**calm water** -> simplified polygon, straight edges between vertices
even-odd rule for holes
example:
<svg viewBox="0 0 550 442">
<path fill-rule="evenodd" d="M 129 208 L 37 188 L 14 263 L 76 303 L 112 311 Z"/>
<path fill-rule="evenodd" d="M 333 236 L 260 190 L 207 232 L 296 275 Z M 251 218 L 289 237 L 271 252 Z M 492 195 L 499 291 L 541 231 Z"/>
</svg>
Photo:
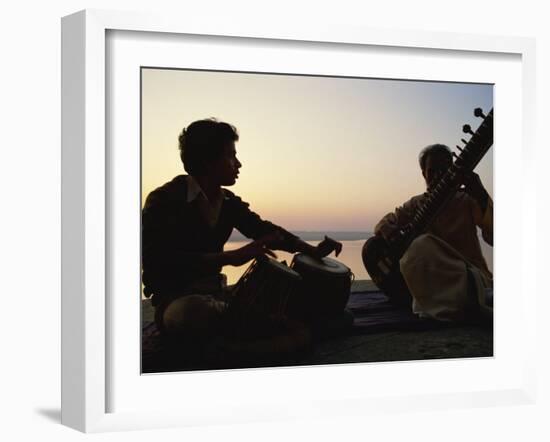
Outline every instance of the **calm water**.
<svg viewBox="0 0 550 442">
<path fill-rule="evenodd" d="M 365 240 L 346 240 L 342 241 L 343 247 L 341 254 L 336 259 L 342 262 L 351 269 L 355 276 L 355 280 L 370 280 L 370 277 L 364 268 L 361 256 L 361 250 Z M 246 269 L 249 264 L 239 267 L 234 267 L 230 266 L 224 267 L 223 271 L 227 276 L 229 285 L 235 283 Z M 492 251 L 493 249 L 482 241 L 482 251 L 490 269 L 492 271 L 493 266 Z M 226 244 L 225 251 L 232 250 L 244 246 L 248 241 L 231 241 Z M 276 251 L 279 261 L 285 260 L 290 265 L 293 255 L 289 253 L 281 251 Z M 312 245 L 317 245 L 320 241 L 305 241 Z M 329 256 L 335 258 L 334 253 Z"/>
<path fill-rule="evenodd" d="M 354 274 L 356 280 L 363 279 L 370 279 L 362 263 L 361 254 L 361 249 L 365 241 L 363 240 L 356 240 L 352 241 L 341 241 L 343 245 L 343 250 L 336 259 L 333 252 L 330 257 L 340 261 L 349 267 Z M 227 276 L 229 285 L 235 283 L 250 264 L 247 264 L 239 267 L 232 267 L 230 266 L 224 267 L 223 271 Z M 282 251 L 275 251 L 279 261 L 285 260 L 289 266 L 292 261 L 293 254 Z M 244 246 L 248 242 L 244 241 L 231 241 L 226 244 L 225 250 L 228 251 Z M 312 245 L 316 245 L 321 241 L 305 241 Z"/>
<path fill-rule="evenodd" d="M 359 240 L 341 240 L 343 248 L 341 253 L 337 259 L 349 267 L 355 276 L 355 280 L 370 280 L 370 277 L 364 268 L 361 257 L 361 249 L 366 239 Z M 228 279 L 228 284 L 233 284 L 237 282 L 240 277 L 251 263 L 248 263 L 239 267 L 227 266 L 223 268 L 222 272 L 226 274 Z M 491 271 L 493 270 L 493 249 L 481 240 L 481 249 Z M 226 243 L 225 250 L 227 251 L 242 247 L 251 240 L 239 240 L 237 241 L 230 241 Z M 293 255 L 283 251 L 276 251 L 279 262 L 285 260 L 289 266 Z M 318 240 L 314 241 L 305 241 L 312 245 L 316 245 L 321 241 Z M 335 258 L 334 253 L 329 256 Z M 336 239 L 338 237 L 332 236 Z"/>
</svg>

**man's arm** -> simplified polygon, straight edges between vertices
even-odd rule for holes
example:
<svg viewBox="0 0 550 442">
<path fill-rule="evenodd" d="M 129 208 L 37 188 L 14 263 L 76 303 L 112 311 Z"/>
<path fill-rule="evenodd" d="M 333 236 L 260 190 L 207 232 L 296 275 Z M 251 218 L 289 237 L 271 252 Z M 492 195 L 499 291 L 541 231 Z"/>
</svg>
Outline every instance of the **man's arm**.
<svg viewBox="0 0 550 442">
<path fill-rule="evenodd" d="M 389 240 L 397 233 L 397 231 L 409 223 L 413 218 L 415 212 L 418 205 L 417 201 L 419 197 L 413 197 L 401 206 L 395 209 L 395 211 L 387 214 L 377 223 L 374 229 L 375 235 L 382 236 L 384 239 Z"/>
<path fill-rule="evenodd" d="M 242 265 L 252 260 L 265 256 L 270 256 L 275 258 L 276 256 L 270 249 L 266 239 L 259 239 L 237 249 L 216 253 L 201 254 L 198 259 L 201 261 L 204 266 L 212 266 L 212 268 L 222 267 L 227 265 L 236 266 Z"/>
<path fill-rule="evenodd" d="M 473 199 L 473 213 L 474 221 L 481 230 L 482 232 L 482 236 L 486 243 L 492 246 L 493 244 L 493 202 L 487 191 L 483 185 L 478 174 L 472 172 L 465 177 L 464 191 Z"/>
<path fill-rule="evenodd" d="M 341 243 L 327 237 L 316 247 L 309 244 L 302 240 L 298 237 L 279 226 L 263 219 L 249 208 L 249 204 L 243 201 L 238 197 L 233 195 L 231 196 L 236 216 L 236 228 L 247 237 L 260 241 L 270 249 L 283 250 L 291 253 L 295 253 L 299 252 L 318 257 L 323 257 L 335 250 L 337 257 L 342 248 Z"/>
<path fill-rule="evenodd" d="M 289 239 L 285 239 L 281 230 L 278 230 L 263 238 L 268 246 L 276 250 L 284 250 L 290 253 L 303 253 L 318 258 L 322 258 L 328 255 L 334 251 L 336 256 L 340 255 L 342 248 L 342 244 L 339 242 L 327 236 L 316 246 L 311 245 L 294 235 Z"/>
<path fill-rule="evenodd" d="M 179 222 L 180 218 L 174 214 L 174 207 L 162 192 L 153 192 L 148 197 L 142 213 L 142 257 L 144 269 L 154 272 L 158 271 L 164 273 L 181 273 L 181 268 L 185 268 L 189 271 L 204 273 L 209 273 L 227 265 L 239 266 L 255 258 L 267 255 L 274 256 L 268 247 L 266 240 L 258 240 L 236 250 L 213 253 L 192 252 L 186 249 L 183 244 L 178 244 L 179 232 L 182 227 Z"/>
</svg>

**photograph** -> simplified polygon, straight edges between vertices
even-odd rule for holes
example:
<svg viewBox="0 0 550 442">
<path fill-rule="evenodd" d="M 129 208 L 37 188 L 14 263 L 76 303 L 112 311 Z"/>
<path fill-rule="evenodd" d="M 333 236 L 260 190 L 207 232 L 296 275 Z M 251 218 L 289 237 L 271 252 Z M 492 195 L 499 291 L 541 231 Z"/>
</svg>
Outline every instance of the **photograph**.
<svg viewBox="0 0 550 442">
<path fill-rule="evenodd" d="M 210 370 L 493 357 L 493 126 L 494 84 L 383 78 L 343 77 L 284 73 L 199 70 L 142 66 L 140 98 L 141 206 L 141 275 L 141 291 L 135 298 L 141 305 L 141 374 Z"/>
</svg>

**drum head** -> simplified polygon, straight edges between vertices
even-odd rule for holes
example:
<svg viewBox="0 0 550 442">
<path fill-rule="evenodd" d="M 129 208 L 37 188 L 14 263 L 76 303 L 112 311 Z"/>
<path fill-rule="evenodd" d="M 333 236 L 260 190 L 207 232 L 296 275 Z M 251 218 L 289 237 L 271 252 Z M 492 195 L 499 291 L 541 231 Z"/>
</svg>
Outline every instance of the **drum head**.
<svg viewBox="0 0 550 442">
<path fill-rule="evenodd" d="M 295 255 L 293 260 L 296 265 L 303 268 L 307 268 L 313 271 L 317 271 L 330 273 L 337 274 L 350 274 L 350 269 L 342 263 L 336 260 L 331 258 L 325 257 L 321 259 L 314 258 L 308 255 L 300 253 L 300 254 Z"/>
</svg>

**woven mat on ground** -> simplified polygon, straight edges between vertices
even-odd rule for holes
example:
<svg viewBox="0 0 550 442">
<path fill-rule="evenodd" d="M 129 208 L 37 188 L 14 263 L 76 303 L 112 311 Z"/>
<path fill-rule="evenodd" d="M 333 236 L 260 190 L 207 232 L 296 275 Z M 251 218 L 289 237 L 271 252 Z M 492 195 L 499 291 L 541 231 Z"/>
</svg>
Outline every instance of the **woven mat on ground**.
<svg viewBox="0 0 550 442">
<path fill-rule="evenodd" d="M 386 295 L 379 291 L 370 291 L 366 292 L 360 292 L 351 294 L 346 308 L 352 313 L 354 318 L 353 325 L 351 332 L 357 334 L 387 331 L 421 330 L 441 327 L 446 325 L 437 321 L 426 319 L 421 319 L 416 315 L 407 309 L 394 306 L 389 301 Z"/>
</svg>

